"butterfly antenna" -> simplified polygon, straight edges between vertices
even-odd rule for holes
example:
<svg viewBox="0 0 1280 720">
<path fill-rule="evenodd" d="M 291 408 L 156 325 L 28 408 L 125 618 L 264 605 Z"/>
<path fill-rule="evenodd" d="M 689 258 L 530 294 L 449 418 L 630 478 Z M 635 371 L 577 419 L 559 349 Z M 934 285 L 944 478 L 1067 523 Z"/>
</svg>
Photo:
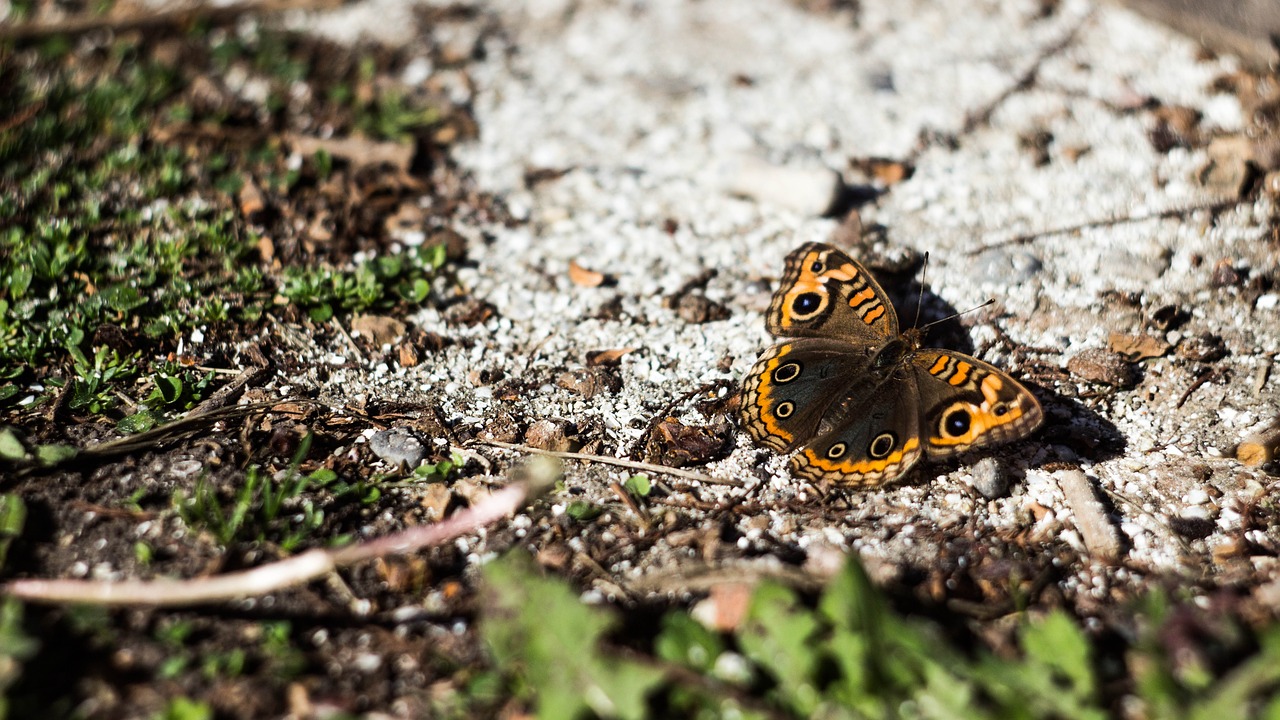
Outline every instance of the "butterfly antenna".
<svg viewBox="0 0 1280 720">
<path fill-rule="evenodd" d="M 916 316 L 911 327 L 919 327 L 919 322 L 922 308 L 929 257 L 927 250 L 924 254 L 923 268 L 921 272 L 920 291 L 918 296 Z"/>
<path fill-rule="evenodd" d="M 981 309 L 991 305 L 995 303 L 994 298 L 989 298 L 988 300 L 978 305 L 963 311 L 954 313 L 948 316 L 929 323 L 919 329 L 923 331 L 933 326 Z"/>
</svg>

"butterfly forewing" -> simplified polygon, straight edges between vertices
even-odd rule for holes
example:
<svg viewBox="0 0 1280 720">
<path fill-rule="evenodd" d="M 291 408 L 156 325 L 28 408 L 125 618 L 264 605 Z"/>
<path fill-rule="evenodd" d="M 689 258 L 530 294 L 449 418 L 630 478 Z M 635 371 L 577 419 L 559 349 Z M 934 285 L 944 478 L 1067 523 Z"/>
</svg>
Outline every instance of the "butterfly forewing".
<svg viewBox="0 0 1280 720">
<path fill-rule="evenodd" d="M 899 335 L 897 316 L 886 294 L 867 270 L 846 254 L 830 246 L 817 243 L 808 243 L 789 254 L 780 288 L 773 297 L 766 319 L 766 327 L 772 334 L 787 337 L 814 337 L 837 338 L 856 343 L 881 343 Z"/>
</svg>

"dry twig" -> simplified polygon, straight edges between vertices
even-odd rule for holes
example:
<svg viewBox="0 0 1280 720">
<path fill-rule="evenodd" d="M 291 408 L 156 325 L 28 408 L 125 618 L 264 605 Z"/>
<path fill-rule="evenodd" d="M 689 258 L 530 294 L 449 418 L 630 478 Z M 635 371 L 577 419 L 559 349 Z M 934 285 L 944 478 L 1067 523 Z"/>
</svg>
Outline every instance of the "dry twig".
<svg viewBox="0 0 1280 720">
<path fill-rule="evenodd" d="M 104 29 L 120 32 L 166 28 L 178 28 L 202 21 L 214 24 L 231 23 L 243 15 L 273 13 L 294 10 L 318 10 L 335 8 L 341 5 L 341 0 L 248 0 L 244 2 L 221 6 L 211 3 L 185 4 L 152 12 L 141 12 L 118 15 L 98 15 L 84 14 L 52 22 L 24 22 L 0 27 L 0 40 L 36 40 L 56 35 L 79 35 Z"/>
<path fill-rule="evenodd" d="M 386 537 L 337 549 L 317 549 L 249 570 L 212 577 L 187 580 L 114 581 L 25 579 L 12 581 L 0 587 L 3 594 L 38 603 L 80 603 L 97 605 L 171 607 L 198 605 L 270 593 L 319 578 L 337 568 L 382 556 L 408 553 L 446 542 L 479 529 L 518 510 L 529 488 L 524 484 L 514 484 L 496 492 L 479 504 L 432 525 L 416 526 Z"/>
<path fill-rule="evenodd" d="M 508 443 L 492 440 L 474 440 L 477 444 L 547 456 L 562 459 L 570 459 L 594 462 L 653 473 L 660 473 L 708 484 L 741 486 L 741 482 L 735 480 L 716 478 L 709 475 L 660 465 L 628 460 L 626 459 L 572 452 L 550 451 L 523 445 Z"/>
</svg>

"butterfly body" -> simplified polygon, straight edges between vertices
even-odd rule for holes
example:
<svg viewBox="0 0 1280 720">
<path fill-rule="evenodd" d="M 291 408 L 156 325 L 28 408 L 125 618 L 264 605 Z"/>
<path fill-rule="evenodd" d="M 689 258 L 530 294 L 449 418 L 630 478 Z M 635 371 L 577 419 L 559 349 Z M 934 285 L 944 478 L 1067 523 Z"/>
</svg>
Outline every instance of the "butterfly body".
<svg viewBox="0 0 1280 720">
<path fill-rule="evenodd" d="M 1013 441 L 1031 434 L 1044 416 L 1036 399 L 1018 382 L 995 367 L 964 354 L 948 350 L 921 347 L 922 336 L 917 328 L 899 332 L 897 316 L 886 294 L 865 268 L 833 246 L 810 242 L 789 254 L 783 280 L 771 303 L 765 325 L 772 334 L 791 338 L 765 351 L 744 379 L 741 418 L 755 441 L 779 452 L 796 452 L 791 461 L 793 473 L 806 479 L 855 486 L 874 486 L 897 480 L 923 457 L 946 458 L 969 449 Z"/>
</svg>

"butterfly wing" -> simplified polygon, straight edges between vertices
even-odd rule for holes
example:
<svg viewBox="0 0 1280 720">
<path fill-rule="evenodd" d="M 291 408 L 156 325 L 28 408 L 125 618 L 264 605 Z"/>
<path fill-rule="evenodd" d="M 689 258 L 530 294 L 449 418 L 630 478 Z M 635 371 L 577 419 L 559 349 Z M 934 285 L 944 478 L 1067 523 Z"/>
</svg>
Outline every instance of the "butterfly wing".
<svg viewBox="0 0 1280 720">
<path fill-rule="evenodd" d="M 923 453 L 919 431 L 919 408 L 913 388 L 915 378 L 909 367 L 897 366 L 884 373 L 870 372 L 870 385 L 865 393 L 847 396 L 829 409 L 816 437 L 805 445 L 791 460 L 793 474 L 812 481 L 824 481 L 851 487 L 869 487 L 889 483 L 899 478 L 917 462 Z"/>
<path fill-rule="evenodd" d="M 940 349 L 926 349 L 915 352 L 909 359 L 919 395 L 920 423 L 919 432 L 926 452 L 933 458 L 949 457 L 969 449 L 1014 441 L 1028 436 L 1039 427 L 1043 419 L 1043 412 L 1038 401 L 1025 387 L 996 367 L 961 353 Z"/>
<path fill-rule="evenodd" d="M 761 356 L 745 377 L 740 413 L 743 424 L 756 442 L 781 452 L 786 452 L 806 443 L 818 433 L 823 420 L 837 401 L 868 392 L 860 387 L 869 380 L 865 370 L 873 354 L 871 346 L 860 347 L 843 342 L 810 338 L 792 340 L 772 347 Z"/>
<path fill-rule="evenodd" d="M 899 335 L 896 312 L 885 292 L 862 265 L 835 247 L 820 243 L 807 243 L 788 255 L 784 274 L 778 290 L 773 296 L 766 318 L 766 327 L 771 334 L 787 337 L 826 337 L 853 343 L 878 345 Z"/>
</svg>

